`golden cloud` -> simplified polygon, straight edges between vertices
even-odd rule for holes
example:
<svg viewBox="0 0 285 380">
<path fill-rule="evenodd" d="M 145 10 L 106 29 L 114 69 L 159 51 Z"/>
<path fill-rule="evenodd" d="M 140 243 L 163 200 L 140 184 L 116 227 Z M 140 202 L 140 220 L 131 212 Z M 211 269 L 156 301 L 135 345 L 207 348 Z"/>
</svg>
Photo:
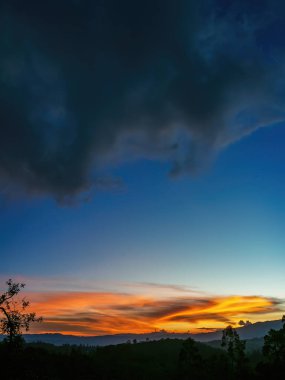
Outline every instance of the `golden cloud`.
<svg viewBox="0 0 285 380">
<path fill-rule="evenodd" d="M 267 319 L 279 319 L 281 311 L 281 301 L 273 298 L 258 296 L 232 296 L 216 297 L 204 295 L 200 296 L 186 295 L 167 298 L 162 298 L 124 293 L 106 292 L 77 292 L 55 291 L 51 292 L 28 293 L 27 297 L 31 300 L 32 305 L 31 309 L 44 318 L 44 322 L 33 326 L 31 332 L 60 332 L 65 334 L 84 335 L 98 335 L 122 333 L 141 333 L 150 332 L 156 329 L 164 329 L 179 332 L 189 331 L 194 332 L 204 328 L 223 328 L 229 324 L 235 325 L 241 319 L 249 319 L 256 321 Z"/>
</svg>

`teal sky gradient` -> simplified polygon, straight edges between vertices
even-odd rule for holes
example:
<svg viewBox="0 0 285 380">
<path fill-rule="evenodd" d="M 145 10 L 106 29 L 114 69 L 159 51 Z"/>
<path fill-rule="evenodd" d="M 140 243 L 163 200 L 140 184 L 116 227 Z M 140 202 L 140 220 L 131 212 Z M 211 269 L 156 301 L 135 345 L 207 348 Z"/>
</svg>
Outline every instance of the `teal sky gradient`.
<svg viewBox="0 0 285 380">
<path fill-rule="evenodd" d="M 117 167 L 113 175 L 123 179 L 123 185 L 113 190 L 98 192 L 92 199 L 69 206 L 62 206 L 49 199 L 21 199 L 9 202 L 3 200 L 0 214 L 1 236 L 0 242 L 1 262 L 1 275 L 8 277 L 16 275 L 50 277 L 57 276 L 99 281 L 132 282 L 149 282 L 165 284 L 182 284 L 215 294 L 252 294 L 279 297 L 284 297 L 285 237 L 284 231 L 285 219 L 285 180 L 284 173 L 285 151 L 285 132 L 283 123 L 261 129 L 236 143 L 225 148 L 208 167 L 195 175 L 172 179 L 168 177 L 168 165 L 148 160 L 142 160 Z"/>
</svg>

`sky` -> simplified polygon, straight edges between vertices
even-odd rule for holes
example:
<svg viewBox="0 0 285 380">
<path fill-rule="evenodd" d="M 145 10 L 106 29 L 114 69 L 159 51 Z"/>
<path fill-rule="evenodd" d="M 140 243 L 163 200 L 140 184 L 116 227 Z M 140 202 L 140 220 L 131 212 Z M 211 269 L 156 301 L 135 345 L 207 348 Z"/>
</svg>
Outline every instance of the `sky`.
<svg viewBox="0 0 285 380">
<path fill-rule="evenodd" d="M 98 335 L 125 332 L 149 332 L 157 330 L 198 332 L 222 328 L 229 324 L 237 326 L 241 320 L 253 322 L 280 318 L 284 312 L 284 283 L 285 165 L 284 21 L 285 5 L 281 0 L 265 1 L 184 0 L 170 1 L 60 0 L 47 2 L 11 0 L 0 2 L 0 121 L 0 290 L 9 278 L 26 283 L 25 294 L 31 301 L 31 308 L 44 318 L 44 322 L 32 327 L 31 332 L 57 332 L 81 335 Z"/>
</svg>

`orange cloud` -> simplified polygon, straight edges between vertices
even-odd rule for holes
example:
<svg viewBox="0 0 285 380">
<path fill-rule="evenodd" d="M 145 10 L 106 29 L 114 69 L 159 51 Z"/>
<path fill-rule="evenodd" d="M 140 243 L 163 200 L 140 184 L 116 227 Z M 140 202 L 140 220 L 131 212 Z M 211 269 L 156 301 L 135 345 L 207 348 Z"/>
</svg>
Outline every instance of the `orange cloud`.
<svg viewBox="0 0 285 380">
<path fill-rule="evenodd" d="M 275 299 L 258 296 L 235 296 L 221 297 L 201 296 L 190 294 L 189 296 L 185 293 L 169 298 L 163 298 L 124 293 L 106 292 L 69 292 L 55 291 L 51 292 L 28 293 L 27 298 L 31 300 L 31 310 L 44 317 L 44 322 L 33 326 L 31 332 L 59 332 L 67 334 L 84 335 L 100 335 L 132 332 L 137 333 L 151 332 L 155 329 L 164 329 L 172 331 L 189 331 L 194 332 L 204 328 L 223 328 L 229 324 L 235 324 L 241 319 L 250 319 L 254 321 L 269 319 L 279 319 L 281 311 L 281 302 Z"/>
</svg>

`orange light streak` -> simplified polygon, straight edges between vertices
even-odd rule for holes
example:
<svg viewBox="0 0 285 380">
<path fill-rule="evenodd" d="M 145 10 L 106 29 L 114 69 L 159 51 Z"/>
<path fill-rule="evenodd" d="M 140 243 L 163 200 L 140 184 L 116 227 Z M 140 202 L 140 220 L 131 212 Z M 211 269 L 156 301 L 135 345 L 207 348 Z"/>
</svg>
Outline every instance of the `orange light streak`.
<svg viewBox="0 0 285 380">
<path fill-rule="evenodd" d="M 44 318 L 44 323 L 33 325 L 31 332 L 58 332 L 66 334 L 83 335 L 98 335 L 124 333 L 144 333 L 154 331 L 154 329 L 166 329 L 172 331 L 186 331 L 197 332 L 201 328 L 223 328 L 230 323 L 235 324 L 241 319 L 250 319 L 254 322 L 259 320 L 278 319 L 283 311 L 279 302 L 273 299 L 259 296 L 240 296 L 218 297 L 204 296 L 198 297 L 184 295 L 170 298 L 152 298 L 148 296 L 130 294 L 106 292 L 43 292 L 41 293 L 28 293 L 27 297 L 31 302 L 31 309 Z"/>
</svg>

